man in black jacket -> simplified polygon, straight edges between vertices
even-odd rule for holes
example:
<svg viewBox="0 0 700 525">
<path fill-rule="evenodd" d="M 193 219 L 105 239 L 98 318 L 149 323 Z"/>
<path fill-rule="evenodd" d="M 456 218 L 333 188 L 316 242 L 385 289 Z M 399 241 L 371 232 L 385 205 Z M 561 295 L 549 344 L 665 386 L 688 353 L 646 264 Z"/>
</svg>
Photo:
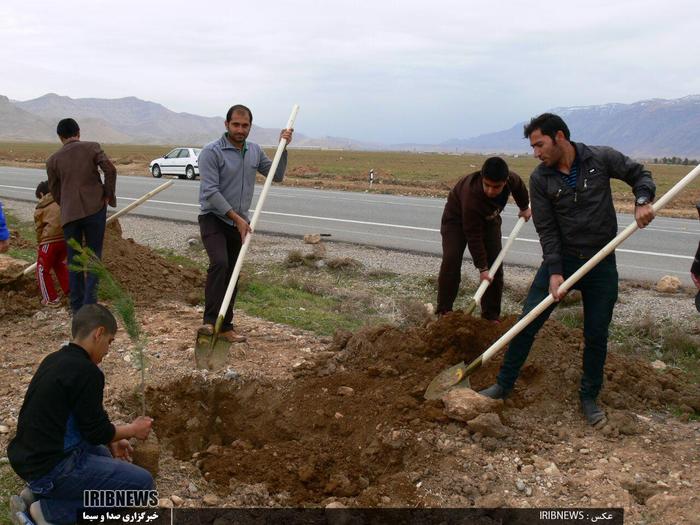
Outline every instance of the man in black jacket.
<svg viewBox="0 0 700 525">
<path fill-rule="evenodd" d="M 84 490 L 150 490 L 154 489 L 153 478 L 147 470 L 129 463 L 131 448 L 128 438 L 146 439 L 151 429 L 152 419 L 143 415 L 126 425 L 113 425 L 103 407 L 104 376 L 98 365 L 107 353 L 117 330 L 115 318 L 107 308 L 98 304 L 84 305 L 74 316 L 72 323 L 72 342 L 43 359 L 30 383 L 19 416 L 17 433 L 8 446 L 8 457 L 15 472 L 29 484 L 22 497 L 12 496 L 10 503 L 13 517 L 18 523 L 27 522 L 27 503 L 31 521 L 37 524 L 54 523 L 74 523 L 82 505 Z"/>
<path fill-rule="evenodd" d="M 531 286 L 523 308 L 523 317 L 550 294 L 558 301 L 564 297 L 559 292 L 560 285 L 617 235 L 617 223 L 610 185 L 610 178 L 621 179 L 632 187 L 635 197 L 635 218 L 640 229 L 646 226 L 654 219 L 653 200 L 656 192 L 650 171 L 612 148 L 591 146 L 570 141 L 569 129 L 559 116 L 546 113 L 531 120 L 524 130 L 525 137 L 529 139 L 535 155 L 541 162 L 530 177 L 530 193 L 533 219 L 543 251 L 543 262 Z M 579 392 L 583 414 L 592 426 L 605 420 L 605 414 L 595 402 L 603 383 L 603 373 L 607 350 L 608 329 L 617 297 L 618 277 L 614 252 L 585 275 L 574 287 L 581 291 L 584 310 L 584 340 L 583 371 Z M 530 351 L 535 336 L 557 304 L 548 308 L 513 339 L 509 346 L 495 384 L 480 392 L 488 397 L 503 399 L 509 394 Z"/>
</svg>

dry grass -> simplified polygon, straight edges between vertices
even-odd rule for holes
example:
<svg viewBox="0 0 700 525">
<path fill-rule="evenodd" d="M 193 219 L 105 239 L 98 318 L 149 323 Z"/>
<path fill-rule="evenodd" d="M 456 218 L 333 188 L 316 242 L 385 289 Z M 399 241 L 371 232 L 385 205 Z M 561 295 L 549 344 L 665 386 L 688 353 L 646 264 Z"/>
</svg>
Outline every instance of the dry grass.
<svg viewBox="0 0 700 525">
<path fill-rule="evenodd" d="M 617 348 L 629 353 L 645 355 L 651 359 L 659 359 L 670 365 L 684 369 L 696 379 L 700 381 L 700 336 L 689 333 L 670 318 L 665 320 L 655 320 L 647 316 L 626 325 L 610 325 L 610 340 Z"/>
<path fill-rule="evenodd" d="M 291 147 L 286 185 L 298 186 L 411 195 L 444 196 L 459 178 L 478 169 L 487 157 L 483 155 L 398 152 L 382 152 L 319 150 L 296 150 Z M 104 149 L 117 166 L 120 174 L 149 176 L 148 162 L 168 152 L 173 146 L 133 145 L 121 145 L 105 144 Z M 57 143 L 0 143 L 0 165 L 43 167 L 45 160 L 60 147 Z M 663 194 L 674 184 L 690 171 L 691 167 L 678 165 L 646 164 L 653 174 L 658 187 L 658 194 Z M 700 179 L 678 197 L 663 214 L 690 217 L 696 217 L 694 206 L 700 199 Z M 504 156 L 511 168 L 527 180 L 537 163 L 533 156 Z M 617 208 L 622 211 L 630 211 L 633 207 L 632 193 L 624 182 L 613 181 L 613 190 Z M 371 190 L 368 186 L 367 175 L 370 169 L 375 169 L 375 181 Z"/>
</svg>

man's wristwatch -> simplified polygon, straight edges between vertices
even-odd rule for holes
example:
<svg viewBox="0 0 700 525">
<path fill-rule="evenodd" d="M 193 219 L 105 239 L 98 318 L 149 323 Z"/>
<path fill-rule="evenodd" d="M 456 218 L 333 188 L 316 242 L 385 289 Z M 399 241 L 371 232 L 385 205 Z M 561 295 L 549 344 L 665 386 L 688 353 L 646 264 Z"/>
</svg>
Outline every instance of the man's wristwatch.
<svg viewBox="0 0 700 525">
<path fill-rule="evenodd" d="M 648 196 L 641 196 L 637 198 L 635 202 L 635 206 L 643 206 L 650 203 L 651 202 Z"/>
</svg>

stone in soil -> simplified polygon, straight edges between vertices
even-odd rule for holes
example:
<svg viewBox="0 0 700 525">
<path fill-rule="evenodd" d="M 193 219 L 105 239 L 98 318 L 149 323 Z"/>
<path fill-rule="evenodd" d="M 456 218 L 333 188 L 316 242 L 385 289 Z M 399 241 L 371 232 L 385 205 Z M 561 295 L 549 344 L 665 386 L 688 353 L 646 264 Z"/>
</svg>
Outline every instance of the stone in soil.
<svg viewBox="0 0 700 525">
<path fill-rule="evenodd" d="M 445 413 L 450 418 L 465 422 L 472 420 L 481 414 L 497 412 L 502 410 L 503 406 L 503 400 L 496 400 L 482 395 L 469 388 L 453 388 L 441 398 L 445 406 Z"/>
<path fill-rule="evenodd" d="M 505 437 L 510 433 L 507 427 L 503 425 L 498 415 L 494 413 L 484 413 L 486 414 L 481 414 L 467 422 L 467 425 L 470 431 L 475 433 L 479 433 L 484 436 L 499 438 Z"/>
</svg>

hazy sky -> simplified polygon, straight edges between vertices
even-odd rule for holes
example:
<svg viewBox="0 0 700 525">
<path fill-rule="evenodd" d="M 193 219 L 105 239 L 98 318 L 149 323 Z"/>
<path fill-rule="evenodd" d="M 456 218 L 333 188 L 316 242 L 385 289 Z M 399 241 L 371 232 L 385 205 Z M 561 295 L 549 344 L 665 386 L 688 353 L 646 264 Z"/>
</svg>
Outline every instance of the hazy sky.
<svg viewBox="0 0 700 525">
<path fill-rule="evenodd" d="M 312 136 L 343 136 L 365 141 L 433 143 L 503 129 L 552 107 L 634 101 L 651 98 L 674 98 L 700 93 L 700 55 L 697 37 L 700 2 L 677 0 L 592 1 L 582 2 L 544 1 L 360 1 L 346 2 L 299 0 L 286 2 L 256 1 L 58 1 L 5 0 L 0 7 L 0 93 L 21 101 L 52 92 L 73 97 L 117 98 L 130 95 L 160 103 L 173 110 L 210 116 L 223 115 L 230 104 L 240 102 L 251 106 L 257 124 L 267 127 L 282 127 L 294 102 L 301 105 L 296 130 Z"/>
</svg>

